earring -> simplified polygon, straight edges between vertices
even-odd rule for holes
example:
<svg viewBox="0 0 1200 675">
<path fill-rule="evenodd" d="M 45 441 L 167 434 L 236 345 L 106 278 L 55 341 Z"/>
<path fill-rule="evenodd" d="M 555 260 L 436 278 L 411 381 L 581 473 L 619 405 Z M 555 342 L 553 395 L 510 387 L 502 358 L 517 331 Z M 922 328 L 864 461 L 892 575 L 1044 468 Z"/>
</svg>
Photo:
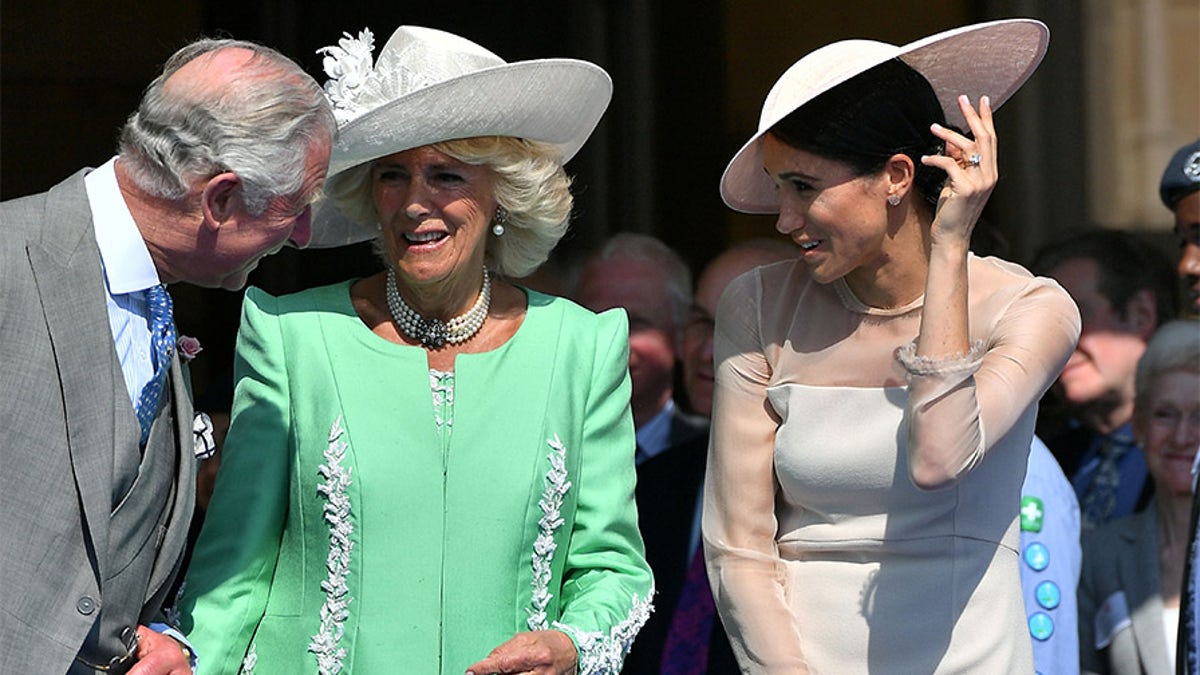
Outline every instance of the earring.
<svg viewBox="0 0 1200 675">
<path fill-rule="evenodd" d="M 497 205 L 492 231 L 495 236 L 500 237 L 505 233 L 505 229 L 504 225 L 507 221 L 509 215 L 507 210 L 502 206 Z"/>
<path fill-rule="evenodd" d="M 899 205 L 901 200 L 900 196 L 893 193 L 888 196 L 887 199 L 888 204 L 894 207 Z"/>
</svg>

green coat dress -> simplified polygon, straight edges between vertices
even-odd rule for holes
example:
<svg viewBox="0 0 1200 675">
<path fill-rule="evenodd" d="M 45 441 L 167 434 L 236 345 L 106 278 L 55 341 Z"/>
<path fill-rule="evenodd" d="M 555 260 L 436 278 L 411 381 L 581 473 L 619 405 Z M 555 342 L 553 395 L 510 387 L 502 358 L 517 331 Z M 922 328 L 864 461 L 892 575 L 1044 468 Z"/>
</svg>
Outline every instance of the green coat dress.
<svg viewBox="0 0 1200 675">
<path fill-rule="evenodd" d="M 247 291 L 237 349 L 234 413 L 212 502 L 186 578 L 180 606 L 180 623 L 199 655 L 199 673 L 405 673 L 457 675 L 518 632 L 547 627 L 565 631 L 577 643 L 581 673 L 615 673 L 650 610 L 652 580 L 637 527 L 634 499 L 634 433 L 629 404 L 627 322 L 620 312 L 593 314 L 563 299 L 528 291 L 528 314 L 507 344 L 487 353 L 458 355 L 452 379 L 430 374 L 424 349 L 390 343 L 373 334 L 355 315 L 347 282 L 278 298 L 253 288 Z"/>
</svg>

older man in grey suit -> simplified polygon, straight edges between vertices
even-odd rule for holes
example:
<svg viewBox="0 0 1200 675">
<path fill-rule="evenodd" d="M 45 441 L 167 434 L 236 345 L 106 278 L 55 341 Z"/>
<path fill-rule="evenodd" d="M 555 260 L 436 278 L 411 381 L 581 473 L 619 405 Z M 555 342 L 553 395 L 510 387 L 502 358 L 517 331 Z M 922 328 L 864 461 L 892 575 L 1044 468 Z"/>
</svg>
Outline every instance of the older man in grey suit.
<svg viewBox="0 0 1200 675">
<path fill-rule="evenodd" d="M 169 626 L 153 625 L 184 548 L 194 493 L 193 421 L 189 388 L 178 357 L 167 285 L 180 280 L 208 287 L 241 288 L 259 259 L 290 242 L 303 247 L 310 239 L 310 202 L 323 183 L 335 124 L 318 85 L 291 61 L 270 49 L 239 41 L 200 40 L 174 54 L 122 131 L 119 155 L 96 170 L 83 170 L 44 193 L 0 204 L 0 556 L 0 673 L 189 673 L 187 646 L 172 638 Z"/>
</svg>

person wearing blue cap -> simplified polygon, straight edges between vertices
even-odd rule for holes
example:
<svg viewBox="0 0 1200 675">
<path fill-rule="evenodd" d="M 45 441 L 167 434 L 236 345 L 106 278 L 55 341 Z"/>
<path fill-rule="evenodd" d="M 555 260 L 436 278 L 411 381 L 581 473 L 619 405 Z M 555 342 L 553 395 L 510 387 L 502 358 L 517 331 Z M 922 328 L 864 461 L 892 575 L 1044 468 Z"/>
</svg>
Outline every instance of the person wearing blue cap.
<svg viewBox="0 0 1200 675">
<path fill-rule="evenodd" d="M 1177 269 L 1186 286 L 1187 295 L 1184 309 L 1187 314 L 1200 314 L 1200 139 L 1177 149 L 1165 170 L 1160 183 L 1160 197 L 1167 208 L 1173 211 L 1175 222 L 1174 230 L 1180 241 L 1181 255 Z"/>
<path fill-rule="evenodd" d="M 1180 241 L 1181 253 L 1177 269 L 1186 287 L 1185 314 L 1200 314 L 1200 138 L 1177 149 L 1164 171 L 1160 184 L 1160 197 L 1165 206 L 1173 212 L 1175 221 L 1174 230 Z M 1200 581 L 1197 577 L 1197 527 L 1199 523 L 1200 501 L 1195 498 L 1196 486 L 1193 480 L 1193 499 L 1189 540 L 1178 635 L 1177 672 L 1182 675 L 1189 673 L 1189 664 L 1197 664 L 1200 651 L 1200 604 L 1197 600 L 1197 593 L 1200 589 Z"/>
</svg>

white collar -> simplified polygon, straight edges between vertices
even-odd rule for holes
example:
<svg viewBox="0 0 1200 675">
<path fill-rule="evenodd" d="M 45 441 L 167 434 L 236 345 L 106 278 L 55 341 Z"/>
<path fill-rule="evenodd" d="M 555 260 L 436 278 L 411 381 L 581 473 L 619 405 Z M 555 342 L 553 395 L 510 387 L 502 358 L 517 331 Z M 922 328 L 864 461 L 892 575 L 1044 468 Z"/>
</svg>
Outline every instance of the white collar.
<svg viewBox="0 0 1200 675">
<path fill-rule="evenodd" d="M 84 179 L 97 243 L 110 294 L 119 295 L 143 290 L 160 283 L 157 271 L 145 243 L 119 188 L 115 171 L 116 156 L 100 167 L 87 174 Z"/>
</svg>

